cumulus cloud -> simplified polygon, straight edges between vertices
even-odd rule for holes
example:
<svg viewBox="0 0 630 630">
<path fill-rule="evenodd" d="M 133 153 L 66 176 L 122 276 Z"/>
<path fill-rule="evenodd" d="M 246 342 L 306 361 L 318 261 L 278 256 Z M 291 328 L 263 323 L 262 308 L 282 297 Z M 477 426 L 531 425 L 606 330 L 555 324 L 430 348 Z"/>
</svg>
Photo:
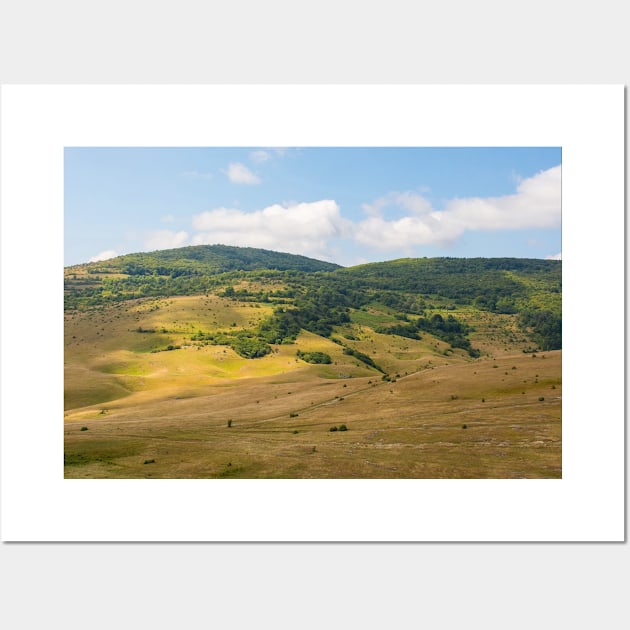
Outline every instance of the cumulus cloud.
<svg viewBox="0 0 630 630">
<path fill-rule="evenodd" d="M 369 217 L 356 226 L 356 240 L 362 244 L 382 249 L 407 248 L 417 245 L 437 244 L 442 245 L 455 241 L 466 231 L 487 231 L 558 227 L 561 219 L 561 166 L 559 165 L 520 181 L 514 194 L 497 197 L 452 199 L 446 202 L 443 210 L 436 211 L 425 198 L 415 192 L 392 193 L 362 207 Z M 383 217 L 383 210 L 390 205 L 407 211 L 408 215 L 401 218 L 388 220 Z"/>
<path fill-rule="evenodd" d="M 198 232 L 192 239 L 193 244 L 208 244 L 219 243 L 263 248 L 313 256 L 328 257 L 328 239 L 346 236 L 349 232 L 352 223 L 341 217 L 339 206 L 334 200 L 320 200 L 322 201 L 299 203 L 286 206 L 275 204 L 253 212 L 247 212 L 231 208 L 218 208 L 193 216 L 193 226 Z"/>
<path fill-rule="evenodd" d="M 262 180 L 247 168 L 246 166 L 240 163 L 231 163 L 226 171 L 222 171 L 227 175 L 231 182 L 241 184 L 259 184 Z"/>
<path fill-rule="evenodd" d="M 113 250 L 106 250 L 101 252 L 89 259 L 89 262 L 98 262 L 110 259 L 118 256 L 117 252 Z"/>
<path fill-rule="evenodd" d="M 329 259 L 340 254 L 332 248 L 340 246 L 334 239 L 347 239 L 366 247 L 382 250 L 401 250 L 412 256 L 415 246 L 450 245 L 468 231 L 493 231 L 558 227 L 561 220 L 561 165 L 524 179 L 517 180 L 514 194 L 493 197 L 457 198 L 445 201 L 438 211 L 420 191 L 392 192 L 363 205 L 365 216 L 362 220 L 352 221 L 344 218 L 336 201 L 327 199 L 311 202 L 283 202 L 249 212 L 232 207 L 218 207 L 192 217 L 193 234 L 184 231 L 158 230 L 148 234 L 145 243 L 146 249 L 167 249 L 188 245 L 223 243 L 231 245 L 257 247 Z M 242 164 L 235 163 L 225 173 L 234 181 L 247 184 L 261 181 Z M 92 260 L 115 256 L 116 252 L 103 252 Z M 174 217 L 167 214 L 161 221 L 168 222 Z M 561 260 L 561 253 L 547 258 Z"/>
<path fill-rule="evenodd" d="M 556 254 L 547 256 L 544 258 L 547 260 L 562 260 L 562 254 L 561 252 Z"/>
<path fill-rule="evenodd" d="M 148 250 L 156 250 L 177 248 L 183 246 L 187 243 L 189 236 L 187 232 L 183 231 L 176 232 L 171 230 L 157 230 L 150 233 L 145 241 L 145 248 Z"/>
<path fill-rule="evenodd" d="M 457 199 L 448 203 L 445 214 L 460 223 L 464 229 L 477 230 L 493 230 L 535 228 L 550 228 L 560 225 L 561 209 L 561 166 L 557 166 L 520 182 L 514 195 L 482 199 L 481 198 Z"/>
<path fill-rule="evenodd" d="M 355 238 L 359 243 L 381 249 L 393 249 L 402 248 L 407 250 L 416 245 L 426 245 L 438 243 L 444 244 L 448 240 L 441 230 L 439 221 L 432 217 L 421 218 L 417 217 L 405 217 L 395 220 L 386 220 L 381 217 L 372 217 L 356 225 Z"/>
</svg>

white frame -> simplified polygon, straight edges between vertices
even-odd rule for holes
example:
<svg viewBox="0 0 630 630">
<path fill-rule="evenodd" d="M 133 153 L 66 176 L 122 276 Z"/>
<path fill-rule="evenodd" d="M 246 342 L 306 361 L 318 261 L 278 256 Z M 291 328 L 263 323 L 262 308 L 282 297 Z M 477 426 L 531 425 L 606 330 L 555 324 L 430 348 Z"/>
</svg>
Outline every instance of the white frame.
<svg viewBox="0 0 630 630">
<path fill-rule="evenodd" d="M 2 442 L 2 540 L 9 541 L 618 541 L 624 538 L 624 138 L 624 86 L 319 86 L 16 86 L 2 88 Z M 63 290 L 63 151 L 65 146 L 561 146 L 563 151 L 563 478 L 559 480 L 63 480 Z"/>
</svg>

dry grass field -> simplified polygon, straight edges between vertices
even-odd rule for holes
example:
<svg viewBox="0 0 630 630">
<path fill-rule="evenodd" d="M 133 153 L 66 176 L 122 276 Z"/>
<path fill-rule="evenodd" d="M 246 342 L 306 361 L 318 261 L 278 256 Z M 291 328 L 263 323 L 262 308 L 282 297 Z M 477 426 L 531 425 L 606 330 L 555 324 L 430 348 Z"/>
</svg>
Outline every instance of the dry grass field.
<svg viewBox="0 0 630 630">
<path fill-rule="evenodd" d="M 463 310 L 456 315 L 476 327 L 470 339 L 483 352 L 477 360 L 428 334 L 419 340 L 375 333 L 372 326 L 387 314 L 376 311 L 359 312 L 334 334 L 348 346 L 369 355 L 393 380 L 385 381 L 382 374 L 343 352 L 343 348 L 330 340 L 303 331 L 295 344 L 273 346 L 273 353 L 258 359 L 243 359 L 227 346 L 197 344 L 190 340 L 195 331 L 233 331 L 252 326 L 271 313 L 271 306 L 202 295 L 131 301 L 65 315 L 65 478 L 561 478 L 561 351 L 522 353 L 528 342 L 516 328 L 513 317 Z M 327 352 L 333 363 L 313 365 L 296 358 L 297 350 Z"/>
</svg>

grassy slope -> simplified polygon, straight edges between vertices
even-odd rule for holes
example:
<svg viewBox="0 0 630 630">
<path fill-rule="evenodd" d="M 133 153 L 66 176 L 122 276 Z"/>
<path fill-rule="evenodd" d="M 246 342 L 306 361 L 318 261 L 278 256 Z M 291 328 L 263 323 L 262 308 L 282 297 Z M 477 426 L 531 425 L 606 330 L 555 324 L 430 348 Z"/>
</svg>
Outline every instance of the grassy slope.
<svg viewBox="0 0 630 630">
<path fill-rule="evenodd" d="M 449 345 L 426 334 L 420 341 L 375 333 L 370 326 L 388 322 L 392 314 L 378 305 L 353 313 L 352 322 L 336 329 L 335 338 L 369 355 L 396 379 L 394 383 L 382 382 L 382 375 L 342 352 L 342 346 L 305 331 L 294 345 L 273 346 L 276 352 L 258 360 L 243 359 L 224 346 L 193 347 L 187 340 L 193 330 L 226 330 L 253 325 L 270 311 L 270 305 L 235 302 L 213 296 L 191 296 L 166 299 L 144 299 L 66 315 L 66 477 L 559 477 L 561 473 L 561 352 L 542 353 L 535 357 L 521 353 L 522 333 L 513 332 L 515 316 L 490 314 L 463 307 L 454 314 L 476 325 L 475 345 L 484 349 L 482 359 L 472 360 L 463 351 L 447 352 Z M 329 365 L 310 365 L 296 359 L 296 349 L 328 352 L 334 361 Z M 170 344 L 188 346 L 169 352 L 149 352 Z M 329 432 L 330 426 L 348 425 L 348 432 Z M 140 326 L 156 333 L 134 332 Z"/>
<path fill-rule="evenodd" d="M 274 352 L 263 358 L 252 360 L 242 358 L 227 346 L 194 346 L 189 337 L 196 331 L 232 331 L 254 326 L 271 312 L 271 305 L 235 302 L 213 296 L 187 296 L 167 299 L 144 299 L 66 315 L 65 355 L 66 419 L 74 418 L 100 410 L 105 403 L 118 407 L 134 405 L 149 400 L 198 395 L 210 384 L 234 380 L 284 374 L 302 369 L 332 377 L 369 374 L 369 370 L 343 354 L 341 348 L 329 340 L 305 332 L 296 344 L 274 346 Z M 307 351 L 317 350 L 326 352 L 334 358 L 336 366 L 309 366 L 295 357 L 297 348 Z M 151 352 L 169 346 L 183 346 L 173 351 Z M 157 331 L 152 333 L 137 332 L 138 328 Z"/>
<path fill-rule="evenodd" d="M 210 386 L 205 394 L 194 398 L 151 402 L 108 409 L 105 413 L 66 423 L 66 477 L 163 477 L 202 478 L 225 477 L 440 478 L 552 478 L 561 476 L 561 416 L 560 351 L 534 357 L 523 354 L 490 361 L 436 367 L 387 383 L 366 377 L 343 380 L 313 379 L 306 370 L 244 382 Z M 347 424 L 348 431 L 331 433 L 329 427 Z"/>
</svg>

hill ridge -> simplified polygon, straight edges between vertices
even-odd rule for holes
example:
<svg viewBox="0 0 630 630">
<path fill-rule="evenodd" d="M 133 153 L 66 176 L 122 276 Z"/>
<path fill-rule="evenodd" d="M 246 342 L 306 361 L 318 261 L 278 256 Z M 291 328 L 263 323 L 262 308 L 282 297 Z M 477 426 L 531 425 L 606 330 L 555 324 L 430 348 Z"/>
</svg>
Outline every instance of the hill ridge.
<svg viewBox="0 0 630 630">
<path fill-rule="evenodd" d="M 107 269 L 122 263 L 133 263 L 137 261 L 159 261 L 163 263 L 177 261 L 184 261 L 196 263 L 222 263 L 226 265 L 230 263 L 231 270 L 236 270 L 235 262 L 240 260 L 243 265 L 242 271 L 257 269 L 273 269 L 288 270 L 294 268 L 304 271 L 315 270 L 330 270 L 342 267 L 337 264 L 301 255 L 260 248 L 225 245 L 219 243 L 187 246 L 182 247 L 124 254 L 101 261 L 81 263 L 65 267 L 66 270 L 86 267 Z M 255 268 L 254 264 L 260 264 Z"/>
</svg>

